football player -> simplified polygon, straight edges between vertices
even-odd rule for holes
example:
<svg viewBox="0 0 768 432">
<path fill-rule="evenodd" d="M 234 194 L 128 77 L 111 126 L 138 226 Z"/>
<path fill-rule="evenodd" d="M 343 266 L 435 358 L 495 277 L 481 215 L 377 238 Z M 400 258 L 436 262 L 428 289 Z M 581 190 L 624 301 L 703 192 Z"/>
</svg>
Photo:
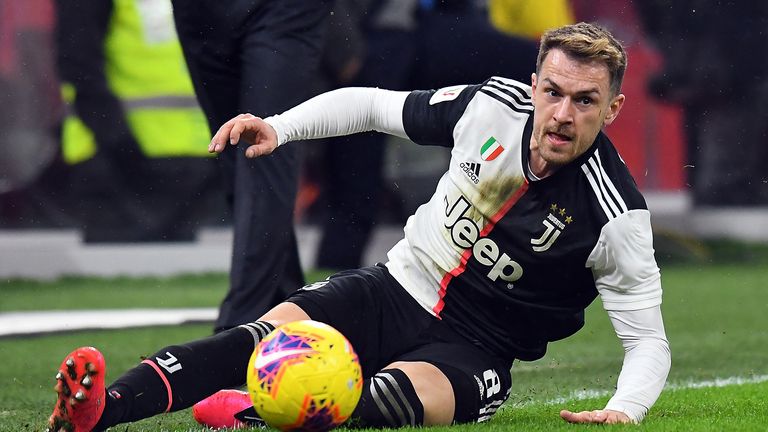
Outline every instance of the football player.
<svg viewBox="0 0 768 432">
<path fill-rule="evenodd" d="M 615 393 L 605 406 L 582 412 L 560 411 L 563 420 L 578 423 L 639 423 L 660 395 L 670 367 L 670 353 L 661 315 L 662 287 L 654 255 L 649 211 L 625 164 L 602 129 L 615 121 L 626 99 L 620 91 L 627 60 L 624 48 L 607 30 L 583 22 L 552 30 L 542 36 L 538 60 L 530 85 L 495 76 L 478 85 L 460 85 L 433 91 L 396 92 L 371 88 L 347 88 L 323 94 L 280 115 L 262 119 L 244 113 L 224 124 L 214 136 L 208 150 L 219 153 L 229 144 L 247 141 L 246 156 L 261 157 L 287 142 L 375 130 L 407 138 L 419 144 L 451 147 L 451 160 L 432 197 L 408 219 L 402 240 L 389 251 L 387 263 L 338 273 L 327 280 L 304 287 L 255 322 L 198 341 L 163 348 L 105 388 L 103 381 L 104 360 L 94 349 L 80 348 L 64 359 L 58 377 L 59 400 L 50 421 L 51 430 L 102 430 L 106 427 L 188 407 L 203 399 L 207 410 L 236 414 L 232 397 L 215 392 L 244 384 L 246 364 L 256 344 L 280 323 L 309 319 L 331 324 L 348 338 L 359 355 L 365 379 L 363 394 L 353 416 L 354 426 L 389 427 L 480 422 L 489 419 L 510 395 L 512 361 L 541 359 L 549 342 L 569 337 L 584 325 L 584 310 L 598 295 L 625 350 Z"/>
</svg>

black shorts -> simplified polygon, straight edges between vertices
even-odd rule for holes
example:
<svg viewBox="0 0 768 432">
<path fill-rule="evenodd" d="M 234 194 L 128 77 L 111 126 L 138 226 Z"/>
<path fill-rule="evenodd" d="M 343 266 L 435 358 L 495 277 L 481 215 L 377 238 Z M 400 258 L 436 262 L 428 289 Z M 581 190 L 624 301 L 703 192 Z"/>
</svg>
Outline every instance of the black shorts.
<svg viewBox="0 0 768 432">
<path fill-rule="evenodd" d="M 453 386 L 456 405 L 454 420 L 461 423 L 487 420 L 509 396 L 511 385 L 511 362 L 499 358 L 470 343 L 420 306 L 389 273 L 383 265 L 340 272 L 326 280 L 307 285 L 294 293 L 286 300 L 299 306 L 314 320 L 326 323 L 337 329 L 347 337 L 359 356 L 364 375 L 367 379 L 394 361 L 423 361 L 434 365 L 444 373 Z"/>
</svg>

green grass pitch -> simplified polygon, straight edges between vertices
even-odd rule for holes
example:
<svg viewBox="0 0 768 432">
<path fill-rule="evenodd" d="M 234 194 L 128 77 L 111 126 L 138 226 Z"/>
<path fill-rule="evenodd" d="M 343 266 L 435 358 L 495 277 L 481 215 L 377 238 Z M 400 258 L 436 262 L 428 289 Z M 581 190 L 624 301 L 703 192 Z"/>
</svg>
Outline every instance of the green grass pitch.
<svg viewBox="0 0 768 432">
<path fill-rule="evenodd" d="M 667 265 L 662 271 L 665 292 L 663 310 L 673 356 L 673 364 L 668 384 L 656 405 L 641 425 L 608 426 L 610 430 L 655 431 L 768 431 L 768 263 L 760 260 L 750 264 Z M 552 344 L 546 357 L 533 363 L 516 363 L 513 369 L 513 393 L 504 407 L 489 423 L 451 427 L 451 431 L 582 431 L 605 427 L 565 424 L 557 416 L 560 409 L 582 410 L 601 408 L 613 389 L 622 357 L 621 347 L 598 300 L 588 310 L 586 327 L 574 337 Z M 72 348 L 82 345 L 95 345 L 103 351 L 107 360 L 107 380 L 111 381 L 145 355 L 151 354 L 163 346 L 207 335 L 212 327 L 199 325 L 80 332 L 32 337 L 0 339 L 0 432 L 42 431 L 54 400 L 54 374 L 59 362 Z M 164 279 L 153 278 L 124 279 L 70 278 L 52 282 L 0 281 L 0 312 L 49 309 L 90 309 L 124 307 L 196 307 L 217 305 L 226 290 L 226 277 L 222 275 L 201 275 Z M 110 429 L 114 431 L 203 431 L 187 410 Z"/>
</svg>

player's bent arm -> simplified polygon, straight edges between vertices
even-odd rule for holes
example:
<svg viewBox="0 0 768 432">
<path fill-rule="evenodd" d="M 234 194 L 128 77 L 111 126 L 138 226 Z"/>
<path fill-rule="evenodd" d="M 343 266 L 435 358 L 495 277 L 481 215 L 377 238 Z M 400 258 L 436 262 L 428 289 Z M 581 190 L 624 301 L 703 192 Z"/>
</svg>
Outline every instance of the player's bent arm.
<svg viewBox="0 0 768 432">
<path fill-rule="evenodd" d="M 596 286 L 613 325 L 625 349 L 625 356 L 617 387 L 617 391 L 603 411 L 625 413 L 631 421 L 639 422 L 658 398 L 670 369 L 671 359 L 669 347 L 664 330 L 660 308 L 662 293 L 660 273 L 654 257 L 650 213 L 642 208 L 626 212 L 611 220 L 604 226 L 599 239 L 588 259 L 586 265 L 592 269 Z"/>
<path fill-rule="evenodd" d="M 403 124 L 403 108 L 409 92 L 400 92 L 364 87 L 339 89 L 319 95 L 279 115 L 271 116 L 264 120 L 276 130 L 279 145 L 292 141 L 346 135 L 373 130 L 407 138 Z"/>
</svg>

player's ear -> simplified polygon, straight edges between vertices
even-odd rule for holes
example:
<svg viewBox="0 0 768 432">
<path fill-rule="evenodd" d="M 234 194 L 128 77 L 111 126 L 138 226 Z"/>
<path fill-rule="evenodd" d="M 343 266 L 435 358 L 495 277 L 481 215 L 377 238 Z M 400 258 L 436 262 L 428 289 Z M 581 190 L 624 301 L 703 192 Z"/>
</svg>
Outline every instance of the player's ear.
<svg viewBox="0 0 768 432">
<path fill-rule="evenodd" d="M 625 99 L 625 94 L 619 94 L 613 98 L 610 103 L 604 119 L 604 125 L 606 126 L 611 124 L 615 120 L 619 113 L 624 103 Z"/>
<path fill-rule="evenodd" d="M 531 74 L 532 97 L 532 100 L 535 101 L 535 92 L 537 85 L 537 76 L 535 72 Z"/>
</svg>

